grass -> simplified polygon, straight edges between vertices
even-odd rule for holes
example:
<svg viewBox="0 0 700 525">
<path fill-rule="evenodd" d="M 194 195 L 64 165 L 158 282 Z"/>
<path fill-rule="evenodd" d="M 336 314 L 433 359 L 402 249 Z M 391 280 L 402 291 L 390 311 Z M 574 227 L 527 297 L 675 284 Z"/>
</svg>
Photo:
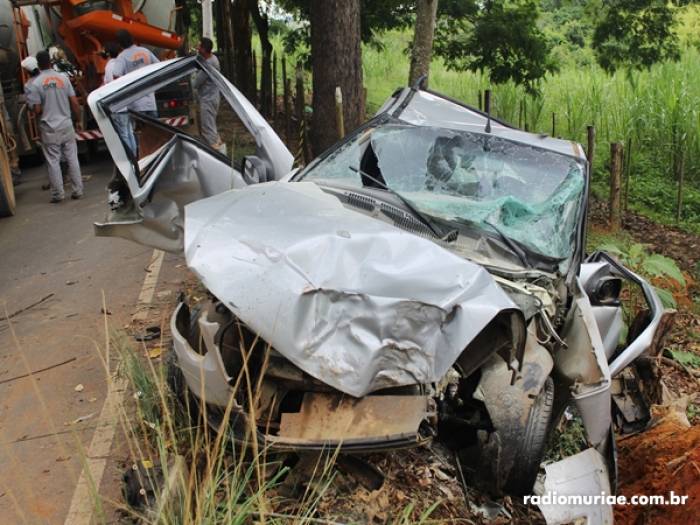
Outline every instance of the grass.
<svg viewBox="0 0 700 525">
<path fill-rule="evenodd" d="M 218 523 L 237 524 L 250 523 L 314 525 L 333 524 L 335 516 L 319 516 L 319 505 L 335 478 L 334 466 L 337 453 L 332 451 L 312 458 L 311 474 L 303 482 L 301 497 L 292 499 L 284 498 L 280 489 L 289 469 L 281 464 L 284 458 L 259 447 L 248 426 L 242 444 L 239 436 L 235 438 L 230 423 L 235 416 L 233 395 L 224 415 L 219 431 L 212 430 L 202 423 L 204 417 L 190 401 L 190 397 L 181 398 L 170 389 L 166 352 L 162 363 L 146 358 L 146 349 L 136 347 L 123 331 L 111 332 L 109 343 L 112 352 L 118 355 L 120 375 L 128 380 L 127 406 L 122 409 L 120 423 L 131 461 L 142 466 L 144 488 L 163 486 L 162 479 L 173 478 L 167 497 L 156 500 L 154 505 L 140 509 L 127 506 L 124 502 L 104 501 L 95 493 L 95 509 L 116 508 L 123 514 L 147 524 L 169 524 Z M 437 500 L 425 509 L 412 502 L 395 510 L 394 523 L 405 525 L 434 522 L 429 517 L 442 501 Z M 237 380 L 240 386 L 248 391 L 249 405 L 244 408 L 254 422 L 260 386 L 252 384 L 244 371 Z M 98 522 L 109 521 L 108 515 L 101 509 Z"/>
</svg>

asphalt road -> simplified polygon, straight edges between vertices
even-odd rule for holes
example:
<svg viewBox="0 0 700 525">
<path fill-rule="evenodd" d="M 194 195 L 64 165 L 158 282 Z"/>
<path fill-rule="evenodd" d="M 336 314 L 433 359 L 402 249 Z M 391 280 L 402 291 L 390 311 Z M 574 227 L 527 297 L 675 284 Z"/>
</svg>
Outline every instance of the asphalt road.
<svg viewBox="0 0 700 525">
<path fill-rule="evenodd" d="M 44 166 L 25 169 L 22 183 L 17 188 L 17 216 L 0 220 L 0 389 L 0 523 L 64 523 L 82 467 L 81 456 L 88 447 L 106 395 L 106 376 L 101 355 L 105 347 L 105 319 L 112 326 L 121 327 L 129 323 L 153 250 L 124 240 L 94 237 L 92 223 L 103 218 L 106 208 L 105 187 L 112 173 L 111 159 L 104 157 L 81 166 L 85 177 L 85 199 L 49 205 L 50 192 L 40 190 L 47 178 Z M 5 321 L 6 316 L 43 300 L 39 303 Z M 111 314 L 106 317 L 101 311 L 104 299 Z M 175 257 L 168 257 L 164 265 L 174 266 Z M 19 377 L 31 371 L 41 371 L 30 377 Z"/>
</svg>

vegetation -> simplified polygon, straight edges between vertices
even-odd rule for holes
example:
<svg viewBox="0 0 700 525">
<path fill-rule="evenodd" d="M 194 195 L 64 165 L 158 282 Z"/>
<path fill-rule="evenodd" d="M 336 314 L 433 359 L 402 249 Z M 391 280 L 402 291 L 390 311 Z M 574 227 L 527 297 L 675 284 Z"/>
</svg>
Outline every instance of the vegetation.
<svg viewBox="0 0 700 525">
<path fill-rule="evenodd" d="M 262 523 L 277 525 L 292 523 L 303 525 L 335 522 L 318 518 L 319 506 L 334 480 L 335 453 L 319 454 L 302 486 L 293 486 L 284 480 L 289 473 L 288 456 L 283 457 L 259 448 L 248 427 L 243 444 L 234 434 L 233 398 L 221 417 L 219 431 L 214 431 L 203 422 L 207 415 L 193 397 L 183 393 L 184 378 L 173 373 L 173 350 L 169 350 L 162 362 L 145 358 L 144 349 L 134 348 L 125 332 L 113 331 L 109 340 L 110 347 L 119 355 L 120 375 L 127 379 L 129 391 L 135 401 L 134 407 L 121 407 L 120 422 L 134 467 L 141 491 L 133 489 L 129 507 L 123 502 L 109 502 L 136 522 L 147 524 L 164 524 L 225 523 L 229 524 Z M 407 502 L 405 507 L 396 509 L 395 523 L 404 525 L 437 523 L 431 516 L 442 501 L 437 500 L 425 509 L 413 502 Z M 250 390 L 248 413 L 254 415 L 260 392 Z M 284 494 L 292 488 L 301 489 L 299 498 L 285 499 Z M 105 507 L 95 493 L 95 507 Z M 236 381 L 251 381 L 244 372 Z M 98 522 L 108 522 L 107 516 L 102 515 Z M 157 346 L 167 346 L 163 340 Z"/>
<path fill-rule="evenodd" d="M 438 26 L 436 41 L 436 54 L 444 59 L 444 63 L 449 70 L 486 73 L 492 83 L 503 84 L 509 81 L 524 88 L 528 94 L 538 95 L 538 82 L 547 74 L 555 72 L 558 67 L 550 55 L 551 43 L 537 25 L 539 14 L 538 2 L 533 0 L 465 2 L 447 2 L 449 8 L 443 8 L 443 15 Z"/>
</svg>

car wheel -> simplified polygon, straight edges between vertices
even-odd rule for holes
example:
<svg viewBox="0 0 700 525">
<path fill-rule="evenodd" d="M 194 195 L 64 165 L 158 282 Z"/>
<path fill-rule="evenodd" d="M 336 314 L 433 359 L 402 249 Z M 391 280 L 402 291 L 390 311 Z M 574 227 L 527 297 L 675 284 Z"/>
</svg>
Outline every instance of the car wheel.
<svg viewBox="0 0 700 525">
<path fill-rule="evenodd" d="M 535 482 L 546 447 L 549 429 L 553 411 L 554 393 L 554 384 L 552 378 L 548 377 L 532 405 L 525 432 L 514 463 L 505 486 L 506 491 L 513 494 L 526 494 L 530 493 Z"/>
</svg>

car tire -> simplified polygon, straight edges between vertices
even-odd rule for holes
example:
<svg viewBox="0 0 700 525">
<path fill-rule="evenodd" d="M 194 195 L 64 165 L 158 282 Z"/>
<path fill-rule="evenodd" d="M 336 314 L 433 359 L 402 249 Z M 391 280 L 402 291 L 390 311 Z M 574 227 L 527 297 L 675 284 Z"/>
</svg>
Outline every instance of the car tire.
<svg viewBox="0 0 700 525">
<path fill-rule="evenodd" d="M 548 433 L 553 412 L 554 400 L 554 385 L 552 377 L 548 377 L 532 405 L 525 432 L 514 463 L 505 486 L 506 492 L 519 495 L 528 494 L 532 491 L 545 450 L 548 438 Z"/>
</svg>

